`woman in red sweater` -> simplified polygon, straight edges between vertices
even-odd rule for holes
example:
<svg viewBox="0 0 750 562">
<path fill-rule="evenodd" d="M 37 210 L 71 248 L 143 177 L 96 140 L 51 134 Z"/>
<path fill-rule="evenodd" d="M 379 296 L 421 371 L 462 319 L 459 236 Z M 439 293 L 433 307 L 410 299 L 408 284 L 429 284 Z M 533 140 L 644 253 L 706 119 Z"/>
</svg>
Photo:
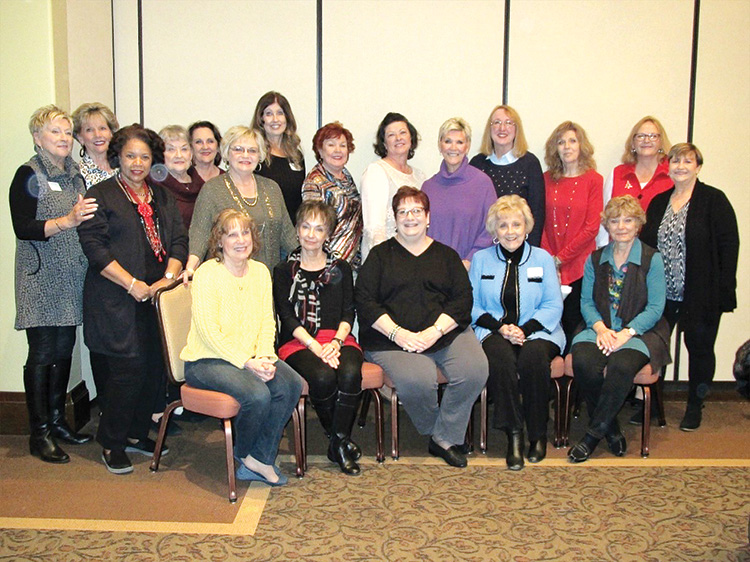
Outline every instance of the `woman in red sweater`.
<svg viewBox="0 0 750 562">
<path fill-rule="evenodd" d="M 587 257 L 596 247 L 595 240 L 599 227 L 602 208 L 602 176 L 596 172 L 596 165 L 593 157 L 594 149 L 581 125 L 566 120 L 554 130 L 546 142 L 545 159 L 548 169 L 544 174 L 546 207 L 541 246 L 553 256 L 562 285 L 570 286 L 571 292 L 564 301 L 562 325 L 567 340 L 565 352 L 569 349 L 574 331 L 582 319 L 580 301 L 584 265 Z"/>
</svg>

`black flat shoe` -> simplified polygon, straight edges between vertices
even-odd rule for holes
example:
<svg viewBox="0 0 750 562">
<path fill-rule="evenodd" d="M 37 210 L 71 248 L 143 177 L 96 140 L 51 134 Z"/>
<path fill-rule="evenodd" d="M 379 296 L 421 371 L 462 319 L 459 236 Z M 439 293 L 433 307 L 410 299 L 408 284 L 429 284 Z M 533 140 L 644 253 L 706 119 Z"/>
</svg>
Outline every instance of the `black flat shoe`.
<svg viewBox="0 0 750 562">
<path fill-rule="evenodd" d="M 128 441 L 124 450 L 127 452 L 142 454 L 149 457 L 153 457 L 156 447 L 156 442 L 149 438 L 145 438 L 139 440 L 134 443 Z M 161 455 L 164 456 L 169 453 L 169 448 L 163 445 Z"/>
<path fill-rule="evenodd" d="M 689 405 L 687 408 L 683 418 L 680 423 L 679 429 L 686 432 L 691 432 L 696 430 L 700 427 L 702 420 L 702 405 L 696 406 Z"/>
<path fill-rule="evenodd" d="M 614 456 L 621 457 L 625 455 L 627 450 L 627 445 L 625 437 L 619 431 L 616 433 L 606 435 L 606 439 L 609 449 Z"/>
<path fill-rule="evenodd" d="M 113 449 L 108 453 L 103 450 L 102 453 L 102 459 L 108 471 L 114 474 L 125 474 L 133 472 L 133 467 L 131 461 L 123 449 Z"/>
<path fill-rule="evenodd" d="M 445 449 L 439 445 L 431 438 L 428 447 L 428 451 L 431 455 L 442 458 L 448 465 L 459 468 L 463 468 L 467 466 L 467 461 L 465 456 L 459 451 L 457 446 L 453 445 L 447 449 Z"/>
<path fill-rule="evenodd" d="M 530 463 L 537 463 L 542 461 L 546 457 L 547 441 L 547 437 L 543 437 L 536 441 L 531 441 L 529 451 L 527 457 Z"/>
</svg>

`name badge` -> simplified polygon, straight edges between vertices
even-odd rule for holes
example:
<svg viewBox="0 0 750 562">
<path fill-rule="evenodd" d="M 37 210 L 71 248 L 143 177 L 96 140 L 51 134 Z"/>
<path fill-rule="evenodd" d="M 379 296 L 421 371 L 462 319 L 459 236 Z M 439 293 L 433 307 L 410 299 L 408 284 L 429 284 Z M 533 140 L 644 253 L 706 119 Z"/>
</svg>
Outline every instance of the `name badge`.
<svg viewBox="0 0 750 562">
<path fill-rule="evenodd" d="M 481 279 L 484 280 L 491 280 L 495 279 L 495 275 L 488 275 L 482 274 Z"/>
<path fill-rule="evenodd" d="M 57 182 L 53 182 L 49 181 L 48 183 L 49 187 L 52 191 L 62 191 L 61 187 L 60 186 Z"/>
<path fill-rule="evenodd" d="M 528 282 L 536 282 L 538 283 L 542 281 L 543 275 L 543 268 L 539 266 L 535 267 L 529 267 L 527 270 L 527 278 Z"/>
</svg>

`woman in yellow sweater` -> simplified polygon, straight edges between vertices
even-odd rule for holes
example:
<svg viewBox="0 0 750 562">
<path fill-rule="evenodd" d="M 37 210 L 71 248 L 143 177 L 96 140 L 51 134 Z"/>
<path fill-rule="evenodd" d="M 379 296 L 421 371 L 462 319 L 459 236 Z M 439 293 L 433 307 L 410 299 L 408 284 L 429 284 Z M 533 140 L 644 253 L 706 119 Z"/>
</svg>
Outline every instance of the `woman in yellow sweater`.
<svg viewBox="0 0 750 562">
<path fill-rule="evenodd" d="M 273 312 L 272 282 L 267 267 L 252 259 L 259 249 L 257 228 L 251 218 L 237 210 L 228 209 L 221 212 L 214 223 L 209 242 L 210 259 L 203 263 L 194 274 L 192 293 L 192 320 L 186 346 L 180 356 L 185 362 L 185 379 L 191 386 L 225 393 L 234 397 L 242 406 L 235 420 L 235 456 L 241 463 L 235 474 L 238 479 L 258 481 L 278 487 L 288 481 L 274 463 L 283 430 L 301 394 L 303 381 L 294 370 L 276 356 L 274 346 L 276 327 Z"/>
</svg>

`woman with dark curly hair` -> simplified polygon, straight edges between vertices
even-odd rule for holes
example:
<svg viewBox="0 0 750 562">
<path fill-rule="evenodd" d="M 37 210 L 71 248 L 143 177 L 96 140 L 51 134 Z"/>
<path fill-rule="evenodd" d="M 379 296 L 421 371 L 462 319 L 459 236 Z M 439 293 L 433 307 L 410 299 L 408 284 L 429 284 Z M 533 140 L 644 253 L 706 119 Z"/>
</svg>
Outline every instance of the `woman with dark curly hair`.
<svg viewBox="0 0 750 562">
<path fill-rule="evenodd" d="M 120 168 L 116 175 L 92 187 L 86 195 L 97 200 L 98 206 L 93 218 L 79 226 L 78 233 L 82 248 L 89 261 L 84 287 L 84 339 L 91 353 L 91 363 L 102 413 L 96 440 L 103 446 L 102 458 L 109 471 L 116 474 L 132 473 L 133 468 L 126 451 L 153 456 L 155 444 L 148 436 L 152 412 L 163 375 L 163 360 L 155 310 L 148 301 L 159 288 L 168 284 L 178 275 L 187 256 L 187 236 L 176 202 L 166 189 L 147 180 L 153 163 L 163 163 L 164 143 L 155 132 L 135 124 L 116 132 L 109 145 L 108 159 L 112 168 Z"/>
<path fill-rule="evenodd" d="M 219 149 L 222 137 L 218 128 L 212 123 L 208 121 L 197 121 L 188 127 L 188 133 L 193 156 L 193 166 L 205 183 L 225 172 L 219 166 L 222 159 Z"/>
</svg>

